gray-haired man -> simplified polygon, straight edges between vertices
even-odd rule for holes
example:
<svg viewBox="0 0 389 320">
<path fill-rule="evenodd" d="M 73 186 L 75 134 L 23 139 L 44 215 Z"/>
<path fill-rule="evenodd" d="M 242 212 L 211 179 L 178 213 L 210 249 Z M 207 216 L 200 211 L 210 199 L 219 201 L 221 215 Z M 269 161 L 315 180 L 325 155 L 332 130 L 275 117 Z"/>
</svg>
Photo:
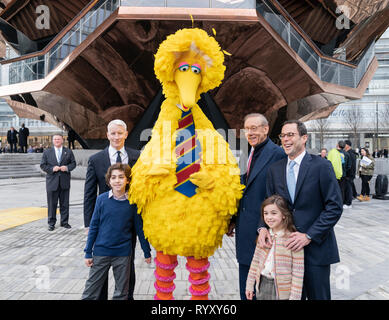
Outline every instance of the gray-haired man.
<svg viewBox="0 0 389 320">
<path fill-rule="evenodd" d="M 107 127 L 107 137 L 110 143 L 105 149 L 91 156 L 89 159 L 84 190 L 84 224 L 86 228 L 89 228 L 90 223 L 94 209 L 98 191 L 99 194 L 106 192 L 110 189 L 105 180 L 105 175 L 109 167 L 113 164 L 119 162 L 127 164 L 131 167 L 135 164 L 139 156 L 139 151 L 124 146 L 128 134 L 127 127 L 124 121 L 116 119 L 110 122 Z M 134 254 L 132 254 L 131 261 L 131 269 L 129 295 L 129 300 L 133 300 L 133 293 L 135 285 L 134 258 Z M 108 296 L 108 274 L 107 276 L 106 285 L 103 289 L 98 300 L 107 300 Z M 132 242 L 133 248 L 132 252 L 135 252 L 136 237 L 134 236 Z"/>
</svg>

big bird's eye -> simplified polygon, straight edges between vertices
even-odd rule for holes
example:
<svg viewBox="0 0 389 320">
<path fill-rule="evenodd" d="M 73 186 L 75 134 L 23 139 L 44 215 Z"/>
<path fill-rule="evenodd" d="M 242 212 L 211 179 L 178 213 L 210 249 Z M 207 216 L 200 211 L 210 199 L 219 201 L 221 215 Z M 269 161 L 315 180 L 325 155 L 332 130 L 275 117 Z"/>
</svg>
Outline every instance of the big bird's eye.
<svg viewBox="0 0 389 320">
<path fill-rule="evenodd" d="M 200 65 L 196 64 L 192 65 L 191 68 L 192 72 L 196 73 L 197 74 L 201 73 L 201 69 Z"/>
<path fill-rule="evenodd" d="M 189 69 L 189 65 L 185 63 L 183 63 L 179 65 L 179 70 L 183 72 L 187 71 Z"/>
</svg>

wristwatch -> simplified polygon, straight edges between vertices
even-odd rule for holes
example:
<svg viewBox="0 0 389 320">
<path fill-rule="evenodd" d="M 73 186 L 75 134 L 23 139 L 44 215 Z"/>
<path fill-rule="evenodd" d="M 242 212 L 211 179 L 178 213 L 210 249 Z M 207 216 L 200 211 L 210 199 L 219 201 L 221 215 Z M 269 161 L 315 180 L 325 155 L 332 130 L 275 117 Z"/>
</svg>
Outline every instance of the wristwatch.
<svg viewBox="0 0 389 320">
<path fill-rule="evenodd" d="M 312 240 L 311 236 L 310 236 L 306 233 L 305 235 L 308 240 Z"/>
</svg>

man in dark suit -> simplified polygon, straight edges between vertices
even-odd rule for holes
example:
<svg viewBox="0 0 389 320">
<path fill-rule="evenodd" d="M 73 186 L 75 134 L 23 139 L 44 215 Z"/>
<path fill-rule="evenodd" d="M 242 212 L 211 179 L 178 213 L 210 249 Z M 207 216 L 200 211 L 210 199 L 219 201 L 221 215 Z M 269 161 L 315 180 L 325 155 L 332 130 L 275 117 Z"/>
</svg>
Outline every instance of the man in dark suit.
<svg viewBox="0 0 389 320">
<path fill-rule="evenodd" d="M 284 123 L 280 136 L 287 158 L 277 162 L 269 168 L 266 181 L 267 195 L 279 194 L 287 200 L 290 206 L 297 232 L 292 233 L 287 244 L 289 250 L 298 251 L 304 248 L 305 260 L 304 282 L 303 286 L 302 299 L 317 300 L 330 300 L 330 265 L 340 261 L 337 244 L 333 228 L 342 215 L 342 195 L 331 163 L 319 156 L 308 154 L 305 149 L 305 144 L 308 138 L 306 127 L 302 122 L 292 120 Z M 261 220 L 258 241 L 261 247 L 271 247 L 271 239 L 265 224 Z"/>
<path fill-rule="evenodd" d="M 61 219 L 60 225 L 65 228 L 69 229 L 71 227 L 68 222 L 69 216 L 69 196 L 71 175 L 70 172 L 76 168 L 76 162 L 73 154 L 70 149 L 63 147 L 63 136 L 58 134 L 53 136 L 53 147 L 44 151 L 42 157 L 41 163 L 40 165 L 41 169 L 47 173 L 46 178 L 46 187 L 48 203 L 48 231 L 54 231 L 56 220 L 56 213 L 58 201 L 59 199 Z"/>
<path fill-rule="evenodd" d="M 27 146 L 28 142 L 29 130 L 30 129 L 26 128 L 24 123 L 22 123 L 21 127 L 19 130 L 19 146 L 21 147 L 22 153 L 27 153 Z"/>
<path fill-rule="evenodd" d="M 17 135 L 19 134 L 15 129 L 14 127 L 11 127 L 9 131 L 8 129 L 7 136 L 7 140 L 10 145 L 10 152 L 13 153 L 17 153 L 17 141 L 18 143 Z"/>
<path fill-rule="evenodd" d="M 351 148 L 352 144 L 350 140 L 345 140 L 345 146 L 344 150 L 348 153 L 350 162 L 350 168 L 346 173 L 346 181 L 345 202 L 344 200 L 346 206 L 349 203 L 350 208 L 354 194 L 354 190 L 355 188 L 354 181 L 356 173 L 356 152 Z"/>
<path fill-rule="evenodd" d="M 239 265 L 239 275 L 240 295 L 242 300 L 246 300 L 245 290 L 248 273 L 255 249 L 255 241 L 257 234 L 257 227 L 261 215 L 260 210 L 262 202 L 265 198 L 266 190 L 265 182 L 267 170 L 270 165 L 275 162 L 286 157 L 284 151 L 278 146 L 273 143 L 268 137 L 269 127 L 267 119 L 261 114 L 255 113 L 246 116 L 244 120 L 244 126 L 245 136 L 248 141 L 251 148 L 250 154 L 247 162 L 242 160 L 248 164 L 242 167 L 241 183 L 246 186 L 240 203 L 237 217 L 233 217 L 230 224 L 228 235 L 232 236 L 232 231 L 235 226 L 236 232 L 236 254 Z"/>
<path fill-rule="evenodd" d="M 105 175 L 109 167 L 113 164 L 120 162 L 133 166 L 139 157 L 139 151 L 130 148 L 124 147 L 125 141 L 128 135 L 127 126 L 122 120 L 112 120 L 107 127 L 107 137 L 110 143 L 108 147 L 101 151 L 91 156 L 88 163 L 84 192 L 84 224 L 86 228 L 89 228 L 90 223 L 94 209 L 98 191 L 99 194 L 106 192 L 110 189 L 105 180 Z M 134 257 L 136 241 L 136 233 L 132 232 L 134 236 L 132 240 L 133 247 L 131 259 L 131 268 L 129 294 L 129 300 L 133 300 L 133 295 L 135 284 Z M 107 300 L 108 296 L 108 275 L 100 295 L 98 300 Z"/>
</svg>

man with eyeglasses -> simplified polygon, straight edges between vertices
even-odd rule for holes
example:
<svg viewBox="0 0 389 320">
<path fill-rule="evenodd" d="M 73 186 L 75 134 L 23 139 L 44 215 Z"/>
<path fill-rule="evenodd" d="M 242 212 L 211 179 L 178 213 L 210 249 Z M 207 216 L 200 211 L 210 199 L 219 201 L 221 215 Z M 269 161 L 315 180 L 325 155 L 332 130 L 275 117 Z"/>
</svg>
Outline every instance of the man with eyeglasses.
<svg viewBox="0 0 389 320">
<path fill-rule="evenodd" d="M 239 275 L 240 295 L 242 300 L 246 300 L 245 290 L 248 273 L 255 249 L 255 240 L 257 236 L 257 226 L 260 219 L 260 209 L 266 193 L 265 179 L 268 167 L 273 163 L 286 157 L 284 151 L 278 146 L 273 143 L 268 137 L 269 127 L 267 119 L 261 114 L 257 113 L 247 114 L 244 120 L 244 128 L 245 136 L 251 148 L 247 163 L 244 167 L 241 173 L 241 183 L 246 186 L 240 204 L 237 216 L 232 218 L 227 235 L 232 236 L 234 228 L 236 229 L 236 254 L 239 265 Z"/>
<path fill-rule="evenodd" d="M 305 145 L 308 138 L 306 127 L 302 122 L 295 120 L 285 122 L 279 135 L 284 149 L 288 157 L 275 163 L 269 168 L 266 181 L 267 196 L 278 194 L 285 198 L 289 203 L 297 231 L 291 234 L 287 247 L 294 252 L 304 249 L 305 261 L 304 279 L 302 299 L 317 300 L 330 300 L 330 265 L 340 261 L 334 228 L 342 213 L 342 196 L 331 163 L 317 155 L 307 154 Z M 265 225 L 261 220 L 258 240 L 259 246 L 271 248 L 271 237 Z"/>
</svg>

